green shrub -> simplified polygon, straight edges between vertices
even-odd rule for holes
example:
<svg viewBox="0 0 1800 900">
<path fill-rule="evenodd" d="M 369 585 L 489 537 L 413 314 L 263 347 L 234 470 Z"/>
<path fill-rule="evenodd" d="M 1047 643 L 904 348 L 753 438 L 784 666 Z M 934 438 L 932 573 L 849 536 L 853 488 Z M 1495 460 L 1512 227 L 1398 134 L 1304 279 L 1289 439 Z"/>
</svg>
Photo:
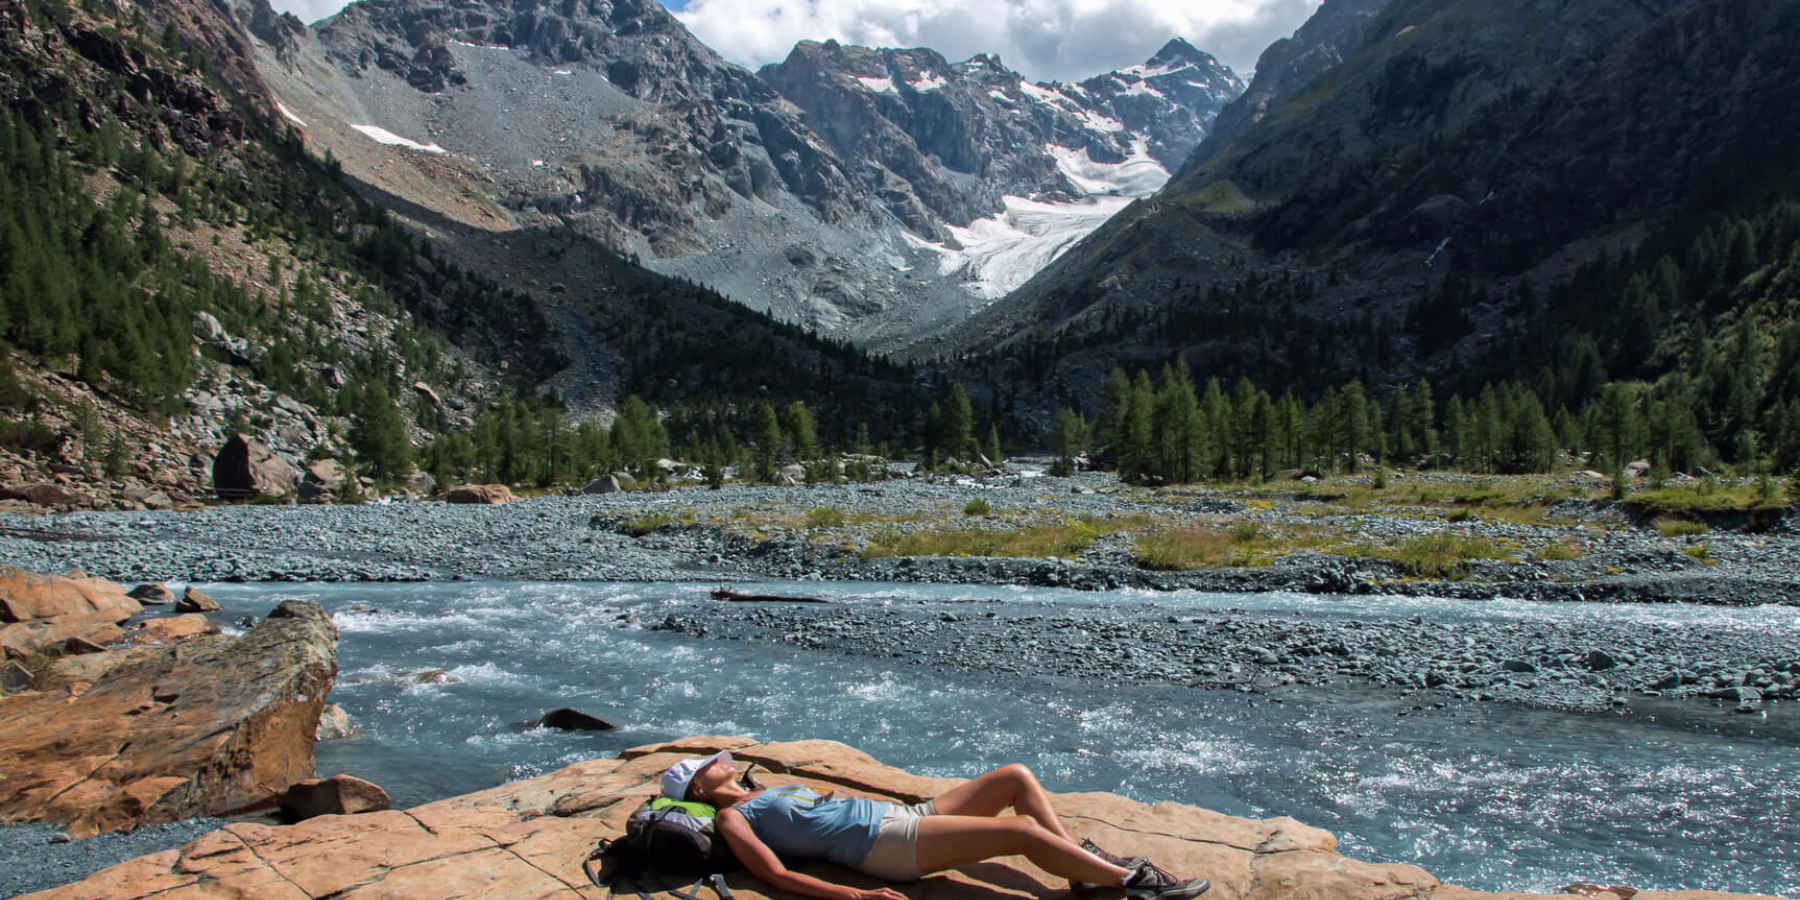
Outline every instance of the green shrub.
<svg viewBox="0 0 1800 900">
<path fill-rule="evenodd" d="M 643 513 L 622 522 L 618 529 L 621 533 L 636 537 L 641 537 L 662 526 L 694 521 L 692 511 L 658 511 Z"/>
<path fill-rule="evenodd" d="M 806 517 L 808 528 L 836 528 L 845 525 L 845 515 L 840 508 L 833 506 L 825 506 L 809 510 Z"/>
<path fill-rule="evenodd" d="M 0 418 L 0 446 L 19 454 L 47 452 L 56 446 L 57 436 L 52 430 L 36 422 L 12 420 Z"/>
<path fill-rule="evenodd" d="M 984 498 L 978 497 L 970 500 L 963 508 L 963 516 L 983 516 L 990 515 L 993 511 L 991 504 Z"/>
<path fill-rule="evenodd" d="M 1533 554 L 1534 559 L 1547 562 L 1570 561 L 1582 558 L 1585 554 L 1581 550 L 1573 541 L 1564 541 L 1545 545 Z"/>
<path fill-rule="evenodd" d="M 1400 562 L 1415 576 L 1437 578 L 1460 578 L 1467 575 L 1467 562 L 1479 559 L 1498 559 L 1505 555 L 1498 546 L 1488 540 L 1445 533 L 1439 533 L 1406 540 L 1389 552 L 1377 554 Z"/>
<path fill-rule="evenodd" d="M 1659 534 L 1665 537 L 1687 537 L 1705 535 L 1710 531 L 1709 527 L 1703 523 L 1685 519 L 1667 518 L 1656 521 L 1655 527 Z"/>
</svg>

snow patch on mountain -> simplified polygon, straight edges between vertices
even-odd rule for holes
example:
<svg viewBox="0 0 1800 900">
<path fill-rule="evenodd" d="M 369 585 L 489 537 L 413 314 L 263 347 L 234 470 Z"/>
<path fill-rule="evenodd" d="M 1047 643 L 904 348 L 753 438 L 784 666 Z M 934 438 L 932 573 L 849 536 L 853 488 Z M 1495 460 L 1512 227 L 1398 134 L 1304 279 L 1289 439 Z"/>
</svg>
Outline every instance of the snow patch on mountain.
<svg viewBox="0 0 1800 900">
<path fill-rule="evenodd" d="M 1021 92 L 1034 99 L 1046 103 L 1069 102 L 1068 98 L 1059 91 L 1041 87 L 1025 80 L 1021 80 L 1018 85 Z"/>
<path fill-rule="evenodd" d="M 1132 153 L 1121 163 L 1096 162 L 1085 151 L 1049 145 L 1045 148 L 1071 183 L 1091 196 L 1072 202 L 1049 202 L 1008 195 L 1003 198 L 1005 210 L 997 215 L 978 219 L 963 227 L 948 226 L 952 241 L 933 243 L 908 233 L 904 235 L 909 246 L 936 253 L 940 276 L 960 276 L 963 288 L 982 300 L 996 300 L 1020 286 L 1134 200 L 1152 195 L 1168 181 L 1171 173 L 1148 154 L 1148 139 L 1139 138 L 1132 143 Z"/>
<path fill-rule="evenodd" d="M 1148 139 L 1140 138 L 1133 142 L 1131 155 L 1122 163 L 1095 162 L 1084 150 L 1048 145 L 1044 148 L 1056 159 L 1058 167 L 1071 182 L 1089 195 L 1118 194 L 1133 198 L 1146 197 L 1160 189 L 1170 178 L 1169 171 L 1148 154 Z"/>
<path fill-rule="evenodd" d="M 964 227 L 949 226 L 954 245 L 929 242 L 910 234 L 905 235 L 908 245 L 937 253 L 941 276 L 961 276 L 963 288 L 982 300 L 993 301 L 1020 286 L 1134 200 L 1125 196 L 1103 196 L 1072 203 L 1041 202 L 1009 195 L 1003 198 L 1006 210 L 998 215 L 977 220 Z"/>
<path fill-rule="evenodd" d="M 353 124 L 350 127 L 377 142 L 386 145 L 399 146 L 428 153 L 443 154 L 448 151 L 435 143 L 423 144 L 401 136 L 380 127 L 371 125 Z"/>
<path fill-rule="evenodd" d="M 925 73 L 919 78 L 908 82 L 909 87 L 918 92 L 930 92 L 940 90 L 949 82 L 944 78 L 935 74 Z"/>
<path fill-rule="evenodd" d="M 302 128 L 308 128 L 307 123 L 300 119 L 283 104 L 279 101 L 276 101 L 276 105 L 279 112 L 283 117 L 292 123 Z"/>
<path fill-rule="evenodd" d="M 891 77 L 863 77 L 859 76 L 854 79 L 866 89 L 875 92 L 898 93 Z"/>
</svg>

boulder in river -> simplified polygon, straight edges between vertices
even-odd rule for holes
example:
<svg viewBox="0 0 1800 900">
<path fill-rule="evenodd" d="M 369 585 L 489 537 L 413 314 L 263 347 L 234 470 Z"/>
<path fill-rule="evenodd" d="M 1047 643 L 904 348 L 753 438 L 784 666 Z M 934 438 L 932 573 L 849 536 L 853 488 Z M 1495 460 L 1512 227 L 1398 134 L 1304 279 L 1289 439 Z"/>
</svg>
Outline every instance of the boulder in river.
<svg viewBox="0 0 1800 900">
<path fill-rule="evenodd" d="M 312 777 L 314 730 L 336 670 L 337 629 L 316 603 L 289 600 L 276 607 L 268 619 L 238 637 L 205 634 L 175 647 L 148 646 L 59 661 L 34 681 L 35 691 L 0 700 L 0 757 L 9 763 L 0 779 L 0 822 L 53 822 L 78 837 L 248 808 L 268 803 L 294 783 Z M 82 668 L 78 673 L 57 672 L 65 662 Z"/>
<path fill-rule="evenodd" d="M 600 838 L 618 838 L 629 815 L 644 799 L 657 795 L 662 771 L 672 763 L 724 749 L 789 781 L 884 800 L 917 803 L 962 782 L 913 774 L 883 764 L 854 748 L 826 740 L 760 744 L 749 739 L 710 737 L 634 748 L 615 759 L 591 759 L 545 775 L 411 808 L 351 816 L 326 816 L 283 827 L 237 821 L 174 850 L 155 853 L 94 874 L 80 883 L 30 896 L 29 900 L 176 898 L 228 896 L 285 897 L 493 898 L 590 896 L 582 863 Z M 1442 883 L 1417 865 L 1363 862 L 1338 854 L 1335 836 L 1289 818 L 1244 819 L 1178 803 L 1146 804 L 1111 793 L 1056 794 L 1053 801 L 1076 838 L 1089 838 L 1117 852 L 1146 855 L 1171 872 L 1206 876 L 1214 884 L 1206 900 L 1513 900 L 1534 895 L 1481 893 Z M 894 885 L 910 896 L 951 900 L 1004 900 L 1064 896 L 1069 884 L 1016 856 L 932 874 L 917 885 Z M 743 900 L 788 898 L 741 870 L 727 875 L 727 884 Z M 814 863 L 807 870 L 832 881 L 868 888 L 887 886 L 830 864 Z M 1750 900 L 1749 896 L 1690 891 L 1682 894 L 1640 894 L 1636 900 Z"/>
<path fill-rule="evenodd" d="M 296 783 L 285 792 L 278 801 L 278 809 L 289 821 L 299 821 L 325 815 L 353 815 L 392 810 L 392 800 L 382 788 L 367 781 L 340 773 L 328 779 L 309 779 Z"/>
<path fill-rule="evenodd" d="M 617 478 L 612 474 L 591 480 L 583 487 L 582 493 L 592 495 L 600 495 L 617 493 L 621 490 L 621 486 Z"/>
<path fill-rule="evenodd" d="M 140 584 L 129 591 L 127 595 L 145 605 L 165 605 L 174 603 L 176 598 L 173 592 L 164 584 Z"/>
<path fill-rule="evenodd" d="M 322 742 L 352 738 L 360 735 L 346 711 L 337 705 L 333 704 L 325 707 L 321 714 L 318 726 L 315 730 L 315 740 Z"/>
<path fill-rule="evenodd" d="M 0 567 L 0 623 L 99 614 L 112 617 L 112 621 L 121 622 L 143 611 L 140 603 L 130 597 L 121 585 L 100 578 L 46 576 L 10 567 Z"/>
<path fill-rule="evenodd" d="M 590 714 L 571 708 L 558 708 L 545 713 L 540 722 L 543 727 L 567 731 L 612 730 L 618 726 Z"/>
<path fill-rule="evenodd" d="M 481 485 L 466 484 L 453 487 L 445 493 L 444 500 L 451 504 L 499 505 L 511 502 L 515 499 L 508 486 L 500 484 L 489 484 Z"/>
<path fill-rule="evenodd" d="M 249 499 L 261 496 L 282 497 L 294 491 L 299 475 L 293 466 L 260 441 L 233 434 L 215 456 L 212 469 L 215 493 L 224 499 Z"/>
<path fill-rule="evenodd" d="M 223 607 L 216 600 L 190 586 L 185 589 L 181 598 L 177 603 L 175 608 L 178 613 L 202 613 L 223 611 Z"/>
</svg>

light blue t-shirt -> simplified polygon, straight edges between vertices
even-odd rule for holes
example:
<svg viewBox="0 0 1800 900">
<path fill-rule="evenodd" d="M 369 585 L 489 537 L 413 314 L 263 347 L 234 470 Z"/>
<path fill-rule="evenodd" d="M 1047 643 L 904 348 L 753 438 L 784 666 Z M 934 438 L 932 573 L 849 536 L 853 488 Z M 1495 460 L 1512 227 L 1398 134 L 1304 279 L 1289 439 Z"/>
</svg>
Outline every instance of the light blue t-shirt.
<svg viewBox="0 0 1800 900">
<path fill-rule="evenodd" d="M 733 809 L 743 815 L 757 837 L 781 858 L 818 858 L 848 866 L 857 865 L 866 857 L 875 840 L 879 823 L 892 804 L 861 798 L 830 799 L 831 792 L 796 784 L 767 790 Z"/>
</svg>

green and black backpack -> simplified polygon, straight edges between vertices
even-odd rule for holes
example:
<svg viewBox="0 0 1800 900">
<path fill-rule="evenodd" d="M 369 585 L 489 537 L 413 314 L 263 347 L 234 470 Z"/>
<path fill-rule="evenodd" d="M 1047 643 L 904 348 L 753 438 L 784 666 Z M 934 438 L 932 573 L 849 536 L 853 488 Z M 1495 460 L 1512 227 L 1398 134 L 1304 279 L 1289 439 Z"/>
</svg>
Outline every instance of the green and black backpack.
<svg viewBox="0 0 1800 900">
<path fill-rule="evenodd" d="M 710 885 L 722 900 L 734 900 L 722 876 L 742 866 L 715 827 L 717 810 L 706 804 L 658 797 L 645 801 L 630 815 L 624 836 L 600 842 L 583 866 L 593 884 L 610 889 L 614 895 L 622 890 L 638 894 L 640 900 L 651 900 L 650 893 L 666 891 L 686 900 L 698 900 L 697 889 Z M 746 770 L 741 783 L 754 789 L 755 784 Z"/>
</svg>

